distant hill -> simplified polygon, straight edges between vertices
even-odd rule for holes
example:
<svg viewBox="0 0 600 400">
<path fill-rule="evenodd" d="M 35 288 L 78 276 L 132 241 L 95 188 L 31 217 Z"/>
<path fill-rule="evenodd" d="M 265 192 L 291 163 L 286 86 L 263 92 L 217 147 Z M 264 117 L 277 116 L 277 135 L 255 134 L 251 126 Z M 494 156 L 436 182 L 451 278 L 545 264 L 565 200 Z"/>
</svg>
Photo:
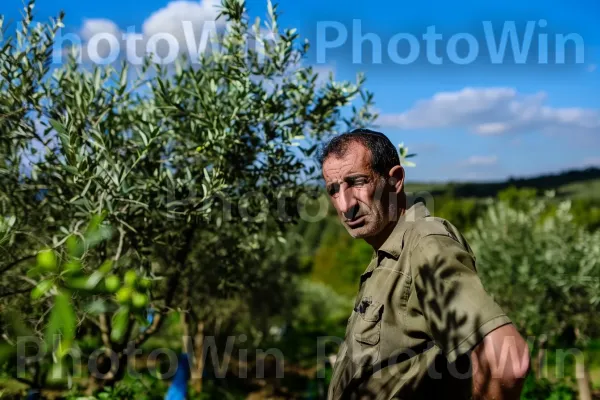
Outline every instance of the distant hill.
<svg viewBox="0 0 600 400">
<path fill-rule="evenodd" d="M 505 181 L 495 182 L 487 182 L 435 183 L 431 184 L 418 182 L 407 183 L 406 188 L 408 192 L 417 192 L 428 191 L 432 196 L 451 195 L 456 198 L 477 198 L 496 197 L 499 192 L 511 186 L 519 188 L 534 188 L 541 192 L 549 190 L 556 190 L 558 195 L 567 197 L 588 198 L 600 199 L 600 168 L 591 167 L 583 170 L 571 170 L 555 174 L 549 174 L 526 178 L 512 178 Z"/>
</svg>

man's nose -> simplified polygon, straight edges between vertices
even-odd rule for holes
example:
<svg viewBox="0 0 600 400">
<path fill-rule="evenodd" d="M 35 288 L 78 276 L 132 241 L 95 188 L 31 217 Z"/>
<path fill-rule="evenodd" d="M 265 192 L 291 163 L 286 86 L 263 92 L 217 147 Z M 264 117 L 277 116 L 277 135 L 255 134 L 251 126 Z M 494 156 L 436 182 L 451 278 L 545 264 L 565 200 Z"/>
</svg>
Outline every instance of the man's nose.
<svg viewBox="0 0 600 400">
<path fill-rule="evenodd" d="M 339 207 L 345 218 L 349 219 L 353 219 L 356 214 L 357 214 L 358 210 L 358 203 L 352 194 L 352 190 L 343 190 L 340 192 L 339 203 Z"/>
</svg>

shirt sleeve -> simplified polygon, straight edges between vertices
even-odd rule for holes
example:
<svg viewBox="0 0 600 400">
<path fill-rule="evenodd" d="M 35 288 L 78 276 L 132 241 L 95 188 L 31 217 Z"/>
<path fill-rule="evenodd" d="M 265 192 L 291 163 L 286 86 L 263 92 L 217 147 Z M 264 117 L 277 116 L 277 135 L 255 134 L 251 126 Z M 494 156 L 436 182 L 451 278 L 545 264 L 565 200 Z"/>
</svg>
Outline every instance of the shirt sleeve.
<svg viewBox="0 0 600 400">
<path fill-rule="evenodd" d="M 459 355 L 467 353 L 481 341 L 488 333 L 501 326 L 511 322 L 505 313 L 485 290 L 476 271 L 474 257 L 455 239 L 447 235 L 431 234 L 421 238 L 411 253 L 411 266 L 413 270 L 416 295 L 427 326 L 436 345 L 441 348 L 449 362 L 454 362 Z"/>
</svg>

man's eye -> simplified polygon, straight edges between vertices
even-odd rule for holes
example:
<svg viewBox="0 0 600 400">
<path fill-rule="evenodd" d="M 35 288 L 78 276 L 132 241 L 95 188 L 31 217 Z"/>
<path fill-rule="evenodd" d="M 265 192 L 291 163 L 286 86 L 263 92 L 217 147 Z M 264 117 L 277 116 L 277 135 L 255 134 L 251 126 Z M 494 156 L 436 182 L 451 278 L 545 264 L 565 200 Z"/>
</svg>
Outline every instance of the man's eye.
<svg viewBox="0 0 600 400">
<path fill-rule="evenodd" d="M 367 180 L 364 178 L 357 178 L 351 181 L 353 187 L 354 186 L 361 186 L 367 183 Z"/>
<path fill-rule="evenodd" d="M 338 184 L 333 184 L 329 186 L 327 190 L 329 195 L 332 196 L 338 193 L 340 188 L 340 185 Z"/>
</svg>

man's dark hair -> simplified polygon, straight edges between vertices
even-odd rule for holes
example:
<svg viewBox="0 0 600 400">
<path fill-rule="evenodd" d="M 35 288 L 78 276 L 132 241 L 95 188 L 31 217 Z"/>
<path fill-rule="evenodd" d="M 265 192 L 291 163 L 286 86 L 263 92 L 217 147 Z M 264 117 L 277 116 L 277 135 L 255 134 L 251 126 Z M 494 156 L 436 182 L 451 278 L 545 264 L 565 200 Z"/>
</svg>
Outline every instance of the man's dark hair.
<svg viewBox="0 0 600 400">
<path fill-rule="evenodd" d="M 397 149 L 387 137 L 383 133 L 374 131 L 368 129 L 360 128 L 334 137 L 324 146 L 320 152 L 318 159 L 321 166 L 328 157 L 333 156 L 338 158 L 344 156 L 350 144 L 357 142 L 369 149 L 371 154 L 371 166 L 375 172 L 386 178 L 390 169 L 397 165 L 401 165 Z"/>
</svg>

